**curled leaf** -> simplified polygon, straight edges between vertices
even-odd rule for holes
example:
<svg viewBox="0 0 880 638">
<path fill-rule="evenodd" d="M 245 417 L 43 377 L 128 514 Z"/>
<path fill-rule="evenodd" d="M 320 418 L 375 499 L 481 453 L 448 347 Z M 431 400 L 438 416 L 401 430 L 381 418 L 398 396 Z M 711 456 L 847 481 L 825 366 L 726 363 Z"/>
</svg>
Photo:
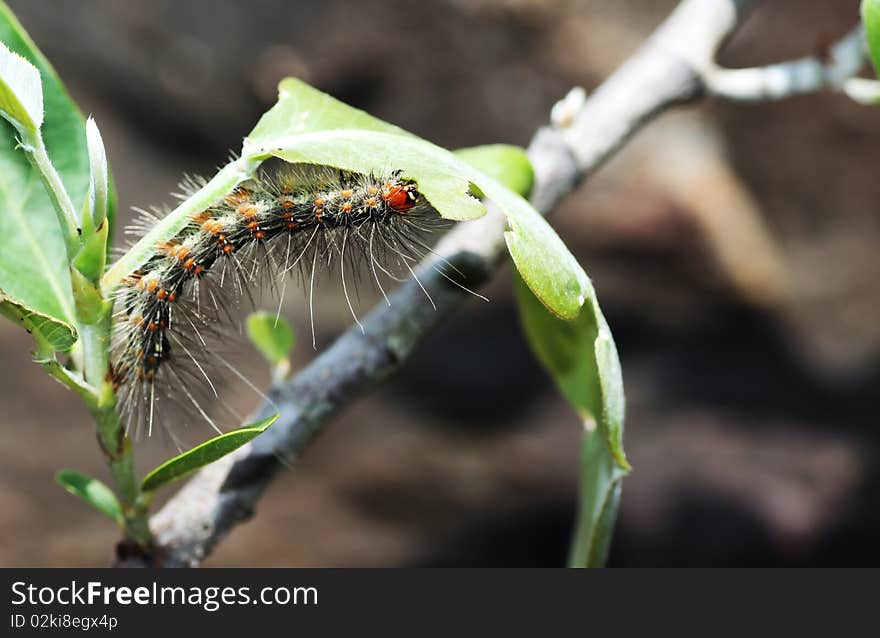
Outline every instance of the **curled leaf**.
<svg viewBox="0 0 880 638">
<path fill-rule="evenodd" d="M 556 315 L 567 318 L 576 317 L 588 291 L 589 279 L 546 221 L 525 199 L 494 178 L 448 151 L 347 105 L 295 79 L 285 79 L 279 85 L 279 100 L 263 117 L 245 141 L 241 157 L 228 165 L 207 185 L 173 211 L 135 245 L 104 277 L 105 288 L 111 287 L 146 260 L 157 242 L 167 240 L 188 222 L 189 216 L 219 200 L 237 184 L 251 175 L 262 161 L 276 157 L 288 162 L 321 165 L 364 174 L 380 173 L 393 169 L 418 182 L 418 189 L 443 218 L 455 220 L 472 220 L 485 214 L 485 206 L 475 195 L 479 193 L 492 201 L 508 218 L 507 244 L 517 269 L 538 298 Z"/>
<path fill-rule="evenodd" d="M 517 280 L 517 296 L 521 322 L 532 349 L 565 398 L 582 420 L 585 429 L 581 463 L 580 501 L 577 525 L 570 558 L 571 566 L 602 566 L 606 558 L 614 525 L 622 478 L 629 472 L 630 466 L 623 449 L 623 431 L 625 404 L 621 368 L 615 344 L 591 286 L 584 307 L 576 320 L 566 321 L 554 316 L 538 302 L 522 281 Z"/>
</svg>

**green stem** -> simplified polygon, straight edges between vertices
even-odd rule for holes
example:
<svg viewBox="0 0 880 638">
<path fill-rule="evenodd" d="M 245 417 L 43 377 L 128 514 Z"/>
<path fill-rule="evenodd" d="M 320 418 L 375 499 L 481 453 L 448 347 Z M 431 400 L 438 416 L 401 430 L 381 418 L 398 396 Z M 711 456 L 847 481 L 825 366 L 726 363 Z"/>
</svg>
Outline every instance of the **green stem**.
<svg viewBox="0 0 880 638">
<path fill-rule="evenodd" d="M 83 346 L 83 360 L 86 381 L 92 386 L 100 389 L 96 403 L 90 407 L 96 423 L 99 443 L 105 455 L 122 509 L 126 537 L 144 549 L 149 549 L 152 539 L 147 516 L 148 502 L 143 501 L 135 469 L 132 444 L 121 422 L 117 408 L 117 398 L 112 381 L 108 378 L 109 360 L 109 342 L 111 327 L 111 304 L 105 302 L 93 323 L 80 322 L 80 340 Z"/>
<path fill-rule="evenodd" d="M 68 261 L 72 262 L 80 247 L 80 229 L 77 220 L 76 211 L 68 193 L 57 171 L 49 158 L 42 136 L 37 132 L 21 145 L 30 163 L 37 171 L 41 177 L 54 208 L 64 234 L 68 257 Z"/>
<path fill-rule="evenodd" d="M 82 378 L 62 367 L 55 359 L 54 352 L 44 344 L 38 343 L 38 360 L 46 371 L 65 385 L 76 391 L 85 401 L 96 423 L 99 443 L 105 455 L 122 508 L 126 538 L 147 550 L 152 541 L 147 515 L 149 499 L 143 500 L 135 469 L 131 441 L 126 434 L 119 417 L 115 390 L 108 376 L 112 302 L 105 301 L 99 290 L 75 268 L 71 268 L 71 280 L 77 315 L 79 338 L 83 353 Z M 52 163 L 40 133 L 36 131 L 26 136 L 21 145 L 29 161 L 41 177 L 54 208 L 65 237 L 68 261 L 72 264 L 80 249 L 82 228 L 79 224 L 75 208 L 56 169 Z"/>
<path fill-rule="evenodd" d="M 126 537 L 144 549 L 149 549 L 152 541 L 147 515 L 152 494 L 142 494 L 135 470 L 131 443 L 122 426 L 116 407 L 116 395 L 112 384 L 107 378 L 109 337 L 111 325 L 110 304 L 102 304 L 103 308 L 93 313 L 94 323 L 81 322 L 79 334 L 83 352 L 83 366 L 85 378 L 61 365 L 56 359 L 54 350 L 38 330 L 31 330 L 37 345 L 34 358 L 48 374 L 78 394 L 90 410 L 96 423 L 99 443 L 105 455 L 122 509 L 124 529 Z M 22 317 L 26 327 L 34 328 L 26 317 Z"/>
<path fill-rule="evenodd" d="M 97 403 L 97 394 L 96 390 L 87 384 L 81 376 L 77 373 L 67 369 L 63 366 L 55 359 L 53 354 L 52 359 L 35 359 L 47 373 L 65 386 L 77 393 L 90 408 Z"/>
<path fill-rule="evenodd" d="M 98 438 L 105 455 L 122 509 L 126 537 L 144 549 L 150 549 L 152 537 L 149 527 L 147 513 L 148 502 L 142 502 L 139 482 L 135 470 L 132 445 L 121 424 L 116 407 L 116 397 L 111 383 L 106 382 L 102 390 L 102 400 L 92 412 L 97 426 Z"/>
<path fill-rule="evenodd" d="M 96 388 L 101 388 L 107 376 L 108 368 L 109 326 L 101 325 L 105 322 L 95 324 L 80 324 L 80 339 L 83 345 L 83 363 L 84 375 L 87 382 Z"/>
</svg>

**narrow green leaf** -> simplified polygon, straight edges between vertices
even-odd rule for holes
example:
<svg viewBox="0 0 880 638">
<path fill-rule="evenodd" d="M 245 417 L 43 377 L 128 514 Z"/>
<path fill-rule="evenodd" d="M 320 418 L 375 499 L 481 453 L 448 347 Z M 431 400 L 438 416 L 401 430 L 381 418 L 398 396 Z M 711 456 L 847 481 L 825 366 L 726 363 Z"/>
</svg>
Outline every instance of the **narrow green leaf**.
<svg viewBox="0 0 880 638">
<path fill-rule="evenodd" d="M 154 492 L 159 488 L 217 460 L 239 448 L 263 432 L 278 419 L 278 414 L 257 423 L 220 435 L 193 448 L 163 463 L 150 472 L 142 481 L 141 489 L 145 492 Z"/>
<path fill-rule="evenodd" d="M 288 162 L 322 165 L 362 173 L 384 172 L 392 168 L 417 181 L 420 191 L 441 216 L 455 220 L 470 220 L 485 215 L 485 206 L 473 194 L 479 192 L 492 201 L 508 218 L 507 244 L 518 270 L 539 299 L 557 315 L 568 318 L 577 317 L 590 280 L 543 217 L 525 200 L 497 180 L 446 150 L 340 102 L 298 80 L 288 78 L 280 83 L 278 103 L 264 115 L 244 144 L 241 158 L 228 165 L 207 186 L 181 205 L 138 242 L 104 277 L 104 286 L 108 289 L 147 259 L 156 242 L 170 237 L 187 223 L 191 214 L 221 198 L 234 185 L 248 176 L 262 160 L 276 157 Z"/>
<path fill-rule="evenodd" d="M 572 565 L 591 566 L 603 563 L 609 545 L 621 480 L 630 469 L 622 446 L 625 405 L 621 368 L 613 339 L 591 285 L 583 310 L 574 321 L 565 321 L 554 316 L 536 300 L 524 283 L 517 278 L 516 288 L 520 318 L 527 338 L 536 356 L 553 379 L 562 394 L 580 417 L 586 428 L 582 464 L 581 497 L 579 520 L 572 551 Z"/>
<path fill-rule="evenodd" d="M 89 201 L 94 229 L 100 229 L 106 219 L 109 200 L 109 179 L 106 153 L 100 132 L 93 118 L 89 117 L 86 123 L 87 149 L 89 154 L 90 168 Z"/>
<path fill-rule="evenodd" d="M 22 131 L 4 121 L 0 121 L 0 303 L 10 307 L 6 313 L 22 316 L 57 350 L 68 350 L 75 340 L 74 312 L 64 237 L 51 201 L 41 185 L 39 175 L 16 145 Z M 38 109 L 32 94 L 25 108 L 35 126 L 42 120 L 42 135 L 50 157 L 73 201 L 82 203 L 88 190 L 89 170 L 84 121 L 53 69 L 6 6 L 0 2 L 0 42 L 36 67 L 42 87 L 42 103 Z M 40 118 L 32 117 L 39 110 Z"/>
<path fill-rule="evenodd" d="M 90 178 L 88 195 L 84 203 L 81 219 L 81 244 L 73 263 L 74 267 L 91 282 L 98 283 L 105 270 L 110 227 L 109 218 L 110 209 L 116 205 L 109 183 L 109 169 L 101 135 L 93 119 L 89 117 L 86 123 L 86 132 L 90 166 Z"/>
<path fill-rule="evenodd" d="M 872 59 L 875 69 L 880 73 L 880 0 L 862 0 L 861 7 L 861 14 Z"/>
<path fill-rule="evenodd" d="M 260 311 L 249 314 L 246 323 L 247 334 L 251 341 L 271 366 L 276 366 L 288 357 L 295 344 L 295 336 L 292 328 L 284 318 L 272 313 Z"/>
<path fill-rule="evenodd" d="M 534 171 L 526 153 L 522 148 L 516 146 L 503 144 L 493 144 L 454 150 L 456 156 L 501 183 L 515 193 L 523 197 L 528 197 L 534 184 Z"/>
<path fill-rule="evenodd" d="M 61 470 L 56 475 L 56 480 L 64 489 L 80 498 L 121 525 L 124 522 L 120 504 L 112 490 L 99 480 L 79 472 L 68 470 Z"/>
</svg>

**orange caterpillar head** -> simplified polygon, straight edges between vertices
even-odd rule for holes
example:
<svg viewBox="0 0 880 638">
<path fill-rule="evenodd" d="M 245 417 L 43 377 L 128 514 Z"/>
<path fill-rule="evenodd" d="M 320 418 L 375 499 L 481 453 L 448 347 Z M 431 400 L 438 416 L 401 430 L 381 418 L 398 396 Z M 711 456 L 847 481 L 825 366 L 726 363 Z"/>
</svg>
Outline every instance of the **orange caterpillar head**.
<svg viewBox="0 0 880 638">
<path fill-rule="evenodd" d="M 416 182 L 410 180 L 396 184 L 386 183 L 382 191 L 382 197 L 387 204 L 396 212 L 406 212 L 414 207 L 418 199 L 419 195 Z"/>
</svg>

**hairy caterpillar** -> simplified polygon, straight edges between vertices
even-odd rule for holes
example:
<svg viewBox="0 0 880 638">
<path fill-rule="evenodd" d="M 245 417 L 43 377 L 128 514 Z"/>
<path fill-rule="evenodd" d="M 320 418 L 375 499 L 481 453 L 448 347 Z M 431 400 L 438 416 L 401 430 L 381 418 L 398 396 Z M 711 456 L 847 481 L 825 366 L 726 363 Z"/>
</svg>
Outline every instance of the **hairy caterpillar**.
<svg viewBox="0 0 880 638">
<path fill-rule="evenodd" d="M 381 279 L 401 280 L 394 272 L 415 274 L 411 265 L 431 250 L 424 235 L 446 225 L 419 192 L 417 183 L 394 170 L 384 175 L 366 175 L 307 165 L 292 165 L 281 162 L 261 167 L 256 174 L 212 206 L 192 216 L 185 228 L 175 237 L 157 246 L 154 255 L 138 270 L 126 277 L 117 295 L 112 350 L 113 373 L 120 390 L 121 411 L 130 430 L 151 432 L 157 409 L 162 402 L 194 409 L 217 430 L 216 426 L 202 407 L 199 391 L 210 390 L 214 401 L 220 398 L 206 370 L 216 364 L 227 367 L 258 392 L 217 353 L 218 327 L 231 320 L 228 295 L 249 297 L 258 282 L 267 281 L 273 288 L 297 265 L 308 285 L 311 307 L 317 270 L 338 267 L 349 308 L 357 320 L 348 292 L 346 270 L 365 260 L 373 282 L 387 299 Z M 158 219 L 158 214 L 141 211 L 142 217 L 130 232 L 144 234 Z M 202 185 L 202 181 L 190 179 L 183 183 L 184 197 Z"/>
</svg>

